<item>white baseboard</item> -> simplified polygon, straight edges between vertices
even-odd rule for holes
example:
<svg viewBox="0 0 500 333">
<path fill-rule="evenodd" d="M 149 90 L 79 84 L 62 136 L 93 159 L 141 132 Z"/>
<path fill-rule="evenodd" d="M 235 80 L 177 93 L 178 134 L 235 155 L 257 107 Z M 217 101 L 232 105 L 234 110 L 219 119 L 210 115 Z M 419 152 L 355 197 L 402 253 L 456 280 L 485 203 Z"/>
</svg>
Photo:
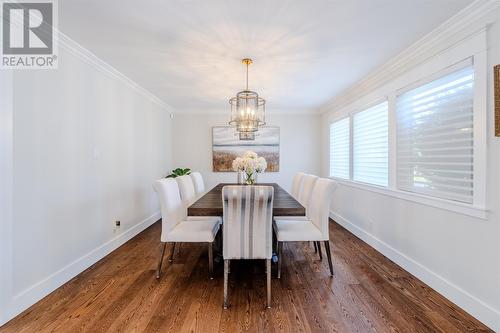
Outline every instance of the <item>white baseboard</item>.
<svg viewBox="0 0 500 333">
<path fill-rule="evenodd" d="M 161 216 L 160 211 L 145 219 L 98 247 L 42 280 L 31 286 L 13 297 L 5 312 L 0 315 L 0 326 L 16 316 L 29 307 L 61 286 L 86 269 L 100 260 L 154 223 L 159 220 Z"/>
<path fill-rule="evenodd" d="M 330 217 L 343 227 L 410 273 L 418 278 L 448 299 L 497 332 L 500 332 L 500 312 L 456 285 L 426 267 L 420 263 L 402 253 L 343 217 L 333 212 L 330 212 Z"/>
</svg>

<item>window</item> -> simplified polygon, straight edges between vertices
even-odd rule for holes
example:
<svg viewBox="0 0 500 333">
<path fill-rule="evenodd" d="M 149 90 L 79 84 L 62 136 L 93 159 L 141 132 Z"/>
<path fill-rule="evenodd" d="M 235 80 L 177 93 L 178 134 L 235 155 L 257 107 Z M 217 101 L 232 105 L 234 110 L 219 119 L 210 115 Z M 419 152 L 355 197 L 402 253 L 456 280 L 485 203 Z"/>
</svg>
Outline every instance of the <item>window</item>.
<svg viewBox="0 0 500 333">
<path fill-rule="evenodd" d="M 472 203 L 473 199 L 473 115 L 474 75 L 473 66 L 468 66 L 403 94 L 398 96 L 396 104 L 397 118 L 397 183 L 399 189 L 431 196 L 468 203 Z"/>
<path fill-rule="evenodd" d="M 353 180 L 366 183 L 383 186 L 388 186 L 388 103 L 384 102 L 361 112 L 357 113 L 353 116 Z"/>
<path fill-rule="evenodd" d="M 349 118 L 345 118 L 330 125 L 330 176 L 346 179 L 350 179 L 350 123 Z"/>
</svg>

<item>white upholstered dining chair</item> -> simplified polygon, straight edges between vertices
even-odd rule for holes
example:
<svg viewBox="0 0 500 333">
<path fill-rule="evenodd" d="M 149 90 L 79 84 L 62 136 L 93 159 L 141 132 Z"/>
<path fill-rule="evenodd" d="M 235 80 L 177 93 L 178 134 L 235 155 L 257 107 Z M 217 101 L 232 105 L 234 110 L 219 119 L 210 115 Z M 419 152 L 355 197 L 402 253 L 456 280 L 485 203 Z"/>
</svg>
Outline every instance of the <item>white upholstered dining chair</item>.
<svg viewBox="0 0 500 333">
<path fill-rule="evenodd" d="M 294 175 L 292 183 L 291 194 L 296 200 L 298 200 L 300 191 L 302 186 L 303 178 L 303 176 L 306 174 L 302 172 L 299 172 Z"/>
<path fill-rule="evenodd" d="M 294 177 L 292 183 L 292 195 L 299 203 L 305 207 L 307 216 L 308 206 L 314 185 L 318 177 L 314 175 L 298 172 Z M 307 220 L 306 216 L 291 216 L 285 218 L 288 219 Z M 313 242 L 315 251 L 315 253 L 318 252 L 318 247 L 317 242 Z M 277 216 L 273 219 L 282 219 L 285 217 Z M 321 248 L 319 253 L 320 259 L 322 259 Z"/>
<path fill-rule="evenodd" d="M 175 178 L 177 182 L 182 202 L 186 210 L 190 205 L 196 201 L 197 197 L 193 180 L 190 175 L 184 175 Z M 175 250 L 176 245 L 178 245 L 177 249 L 179 253 L 180 251 L 181 244 L 176 244 L 174 242 L 173 247 Z"/>
<path fill-rule="evenodd" d="M 311 196 L 315 183 L 318 178 L 317 176 L 309 174 L 304 174 L 302 178 L 302 180 L 298 196 L 298 201 L 306 208 L 306 212 L 307 210 Z"/>
<path fill-rule="evenodd" d="M 180 196 L 184 206 L 186 210 L 192 204 L 200 197 L 197 192 L 195 183 L 190 175 L 186 175 L 175 178 L 179 187 Z M 198 221 L 199 217 L 189 217 L 189 221 Z M 214 216 L 215 217 L 207 217 L 207 218 L 220 220 L 222 224 L 222 218 Z M 201 174 L 198 173 L 201 179 L 203 185 L 203 179 L 201 178 Z"/>
<path fill-rule="evenodd" d="M 190 175 L 183 175 L 185 176 L 180 176 L 175 178 L 176 182 L 177 181 L 182 201 L 186 207 L 186 208 L 196 201 L 197 196 L 195 191 L 195 187 L 192 179 Z"/>
<path fill-rule="evenodd" d="M 275 217 L 273 226 L 278 242 L 278 278 L 280 278 L 281 272 L 281 266 L 283 258 L 282 254 L 283 242 L 308 241 L 314 241 L 318 248 L 321 257 L 321 240 L 325 245 L 325 249 L 327 254 L 330 273 L 333 277 L 333 268 L 332 264 L 329 240 L 329 210 L 330 206 L 336 186 L 336 182 L 332 180 L 324 178 L 316 179 L 314 186 L 308 208 L 306 212 L 308 218 L 304 219 L 281 217 Z"/>
<path fill-rule="evenodd" d="M 191 178 L 193 183 L 196 194 L 199 197 L 205 193 L 205 187 L 203 178 L 200 172 L 192 172 L 190 175 Z"/>
<path fill-rule="evenodd" d="M 167 243 L 173 243 L 172 252 L 169 260 L 172 261 L 175 248 L 175 243 L 182 242 L 196 242 L 208 244 L 209 269 L 210 278 L 212 278 L 213 270 L 213 255 L 212 246 L 215 238 L 220 226 L 221 221 L 221 217 L 187 217 L 185 205 L 181 202 L 177 181 L 171 178 L 156 180 L 152 186 L 159 196 L 161 208 L 162 222 L 161 240 L 162 246 L 160 258 L 157 270 L 157 278 L 160 277 L 164 253 Z M 197 221 L 193 224 L 191 221 Z"/>
<path fill-rule="evenodd" d="M 223 247 L 224 269 L 224 307 L 226 310 L 229 305 L 228 296 L 228 279 L 230 260 L 239 259 L 266 259 L 267 297 L 267 307 L 271 308 L 271 269 L 272 247 L 272 219 L 274 192 L 273 186 L 224 186 L 222 191 L 223 209 Z"/>
</svg>

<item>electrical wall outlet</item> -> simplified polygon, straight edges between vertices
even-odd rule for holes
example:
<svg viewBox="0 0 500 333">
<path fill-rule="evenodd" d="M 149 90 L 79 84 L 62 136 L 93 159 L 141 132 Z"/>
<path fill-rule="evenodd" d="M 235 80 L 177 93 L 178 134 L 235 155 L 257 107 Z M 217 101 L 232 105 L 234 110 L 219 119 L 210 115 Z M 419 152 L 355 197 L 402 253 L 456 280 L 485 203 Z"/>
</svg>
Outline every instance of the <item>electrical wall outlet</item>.
<svg viewBox="0 0 500 333">
<path fill-rule="evenodd" d="M 116 231 L 120 228 L 121 224 L 121 221 L 120 220 L 116 220 L 115 223 L 114 231 Z"/>
</svg>

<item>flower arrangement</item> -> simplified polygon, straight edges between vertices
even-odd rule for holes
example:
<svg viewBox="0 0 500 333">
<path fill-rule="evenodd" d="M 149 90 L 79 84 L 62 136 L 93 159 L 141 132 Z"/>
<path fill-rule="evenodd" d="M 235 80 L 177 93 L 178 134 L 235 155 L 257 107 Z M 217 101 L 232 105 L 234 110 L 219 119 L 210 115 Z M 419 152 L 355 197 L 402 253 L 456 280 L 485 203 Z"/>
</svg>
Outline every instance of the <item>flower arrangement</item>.
<svg viewBox="0 0 500 333">
<path fill-rule="evenodd" d="M 255 152 L 251 151 L 247 151 L 242 157 L 237 157 L 232 163 L 233 170 L 237 172 L 243 172 L 245 176 L 245 183 L 249 185 L 256 183 L 256 174 L 264 172 L 267 167 L 267 162 L 263 157 L 259 157 Z"/>
</svg>

